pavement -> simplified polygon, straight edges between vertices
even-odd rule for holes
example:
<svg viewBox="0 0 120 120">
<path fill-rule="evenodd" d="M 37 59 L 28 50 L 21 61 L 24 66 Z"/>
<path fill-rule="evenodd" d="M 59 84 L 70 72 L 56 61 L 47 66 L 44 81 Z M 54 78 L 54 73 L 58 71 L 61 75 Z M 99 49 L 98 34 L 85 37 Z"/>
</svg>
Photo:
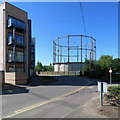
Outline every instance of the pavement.
<svg viewBox="0 0 120 120">
<path fill-rule="evenodd" d="M 97 91 L 97 85 L 96 87 L 97 81 L 95 80 L 84 77 L 68 76 L 56 76 L 56 78 L 60 80 L 59 81 L 53 84 L 46 85 L 40 86 L 31 86 L 27 85 L 23 86 L 20 86 L 14 89 L 8 90 L 3 91 L 2 96 L 2 118 L 102 118 L 105 116 L 101 116 L 95 113 L 91 113 L 86 111 L 83 106 L 91 99 L 95 97 L 100 94 Z"/>
</svg>

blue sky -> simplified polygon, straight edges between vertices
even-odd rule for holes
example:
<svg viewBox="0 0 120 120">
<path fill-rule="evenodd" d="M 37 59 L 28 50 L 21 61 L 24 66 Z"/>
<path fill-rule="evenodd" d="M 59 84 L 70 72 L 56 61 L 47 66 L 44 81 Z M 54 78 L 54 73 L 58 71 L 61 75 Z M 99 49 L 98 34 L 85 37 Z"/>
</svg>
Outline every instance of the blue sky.
<svg viewBox="0 0 120 120">
<path fill-rule="evenodd" d="M 65 36 L 69 34 L 84 34 L 81 11 L 80 7 L 80 3 L 76 2 L 75 3 L 71 2 L 60 2 L 62 3 L 56 2 L 44 2 L 46 3 L 40 2 L 35 2 L 33 3 L 29 2 L 27 3 L 23 2 L 23 3 L 19 2 L 17 3 L 13 2 L 12 4 L 28 12 L 28 16 L 32 21 L 32 36 L 37 38 L 36 39 L 36 61 L 40 61 L 44 64 L 48 64 L 53 62 L 53 40 L 61 36 Z M 95 2 L 97 3 L 91 2 L 83 2 L 82 5 L 85 22 L 86 29 L 87 33 L 87 35 L 92 36 L 97 40 L 97 59 L 99 59 L 101 55 L 112 55 L 114 58 L 118 57 L 118 3 L 112 3 L 106 2 L 108 3 L 102 2 L 101 3 Z"/>
</svg>

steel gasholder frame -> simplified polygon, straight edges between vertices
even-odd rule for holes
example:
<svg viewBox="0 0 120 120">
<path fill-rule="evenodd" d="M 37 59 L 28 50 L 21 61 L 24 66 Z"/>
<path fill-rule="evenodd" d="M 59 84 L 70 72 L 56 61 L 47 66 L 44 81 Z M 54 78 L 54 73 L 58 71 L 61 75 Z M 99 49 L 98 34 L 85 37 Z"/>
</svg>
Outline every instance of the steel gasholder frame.
<svg viewBox="0 0 120 120">
<path fill-rule="evenodd" d="M 91 59 L 95 61 L 96 61 L 96 38 L 95 40 L 92 36 L 80 35 L 68 35 L 66 36 L 59 37 L 55 40 L 53 40 L 53 65 L 56 64 L 62 64 L 66 63 L 64 64 L 75 63 L 82 63 L 84 62 L 83 58 L 87 59 Z M 70 45 L 70 40 L 71 42 L 70 38 L 74 38 L 76 37 L 80 37 L 80 44 L 78 45 L 73 45 L 75 44 Z M 60 45 L 60 40 L 63 39 L 63 38 L 67 40 L 67 45 L 61 44 Z M 86 39 L 90 42 L 88 43 L 86 43 L 83 47 L 83 43 Z M 70 54 L 70 51 L 77 51 L 76 54 Z M 70 58 L 76 58 L 76 61 L 70 61 Z M 64 54 L 65 52 L 63 51 L 66 51 L 66 54 Z M 65 61 L 65 57 L 66 59 L 68 61 Z M 80 51 L 80 56 L 79 54 Z M 86 57 L 83 57 L 84 56 Z"/>
</svg>

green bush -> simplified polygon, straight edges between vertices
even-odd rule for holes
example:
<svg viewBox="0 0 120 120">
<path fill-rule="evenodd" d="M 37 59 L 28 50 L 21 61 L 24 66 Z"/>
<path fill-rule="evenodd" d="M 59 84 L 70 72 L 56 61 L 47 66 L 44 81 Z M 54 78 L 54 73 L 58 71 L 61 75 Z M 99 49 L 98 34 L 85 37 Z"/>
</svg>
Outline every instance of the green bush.
<svg viewBox="0 0 120 120">
<path fill-rule="evenodd" d="M 120 105 L 120 86 L 112 86 L 108 87 L 108 94 L 103 95 L 105 96 L 105 100 L 111 105 L 118 106 Z"/>
</svg>

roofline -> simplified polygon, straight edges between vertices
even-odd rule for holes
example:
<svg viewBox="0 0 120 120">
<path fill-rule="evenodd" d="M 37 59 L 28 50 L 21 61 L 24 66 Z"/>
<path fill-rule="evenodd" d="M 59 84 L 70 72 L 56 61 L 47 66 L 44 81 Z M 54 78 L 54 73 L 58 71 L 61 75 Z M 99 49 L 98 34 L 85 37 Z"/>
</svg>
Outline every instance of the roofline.
<svg viewBox="0 0 120 120">
<path fill-rule="evenodd" d="M 8 4 L 14 7 L 23 12 L 27 13 L 27 12 L 11 4 L 5 1 L 6 2 L 3 2 L 0 6 L 2 6 L 4 4 Z"/>
</svg>

